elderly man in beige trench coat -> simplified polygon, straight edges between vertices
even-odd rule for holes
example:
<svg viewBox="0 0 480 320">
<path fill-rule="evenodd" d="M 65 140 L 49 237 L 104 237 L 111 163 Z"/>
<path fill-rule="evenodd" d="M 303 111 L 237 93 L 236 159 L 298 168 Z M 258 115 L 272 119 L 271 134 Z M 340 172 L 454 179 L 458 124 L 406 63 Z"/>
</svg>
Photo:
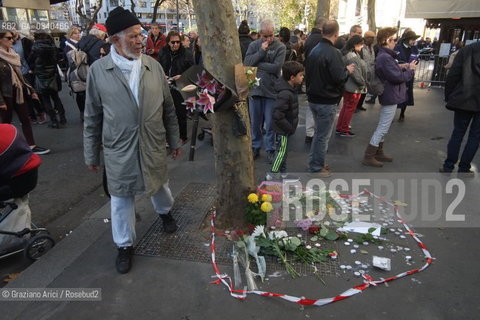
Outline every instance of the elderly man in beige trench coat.
<svg viewBox="0 0 480 320">
<path fill-rule="evenodd" d="M 174 159 L 179 155 L 179 146 L 178 125 L 173 102 L 163 70 L 158 62 L 141 53 L 142 47 L 142 37 L 140 23 L 136 16 L 119 6 L 109 13 L 106 26 L 113 45 L 110 54 L 94 63 L 90 68 L 87 81 L 86 102 L 84 129 L 84 153 L 87 166 L 91 171 L 97 171 L 100 164 L 100 153 L 102 144 L 109 191 L 111 195 L 112 232 L 114 241 L 118 247 L 116 266 L 118 273 L 126 273 L 130 270 L 132 262 L 132 246 L 135 240 L 135 223 L 134 196 L 145 193 L 150 196 L 154 209 L 162 219 L 165 232 L 174 232 L 177 228 L 176 222 L 169 212 L 174 202 L 168 185 L 166 142 L 168 142 Z"/>
</svg>

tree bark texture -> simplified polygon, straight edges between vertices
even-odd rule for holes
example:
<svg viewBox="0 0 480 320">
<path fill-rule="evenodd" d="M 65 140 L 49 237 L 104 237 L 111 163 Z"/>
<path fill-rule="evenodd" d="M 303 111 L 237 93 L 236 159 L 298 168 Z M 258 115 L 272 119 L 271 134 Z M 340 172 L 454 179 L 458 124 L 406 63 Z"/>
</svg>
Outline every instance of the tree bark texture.
<svg viewBox="0 0 480 320">
<path fill-rule="evenodd" d="M 255 189 L 253 159 L 251 144 L 250 122 L 248 115 L 247 104 L 243 102 L 234 104 L 247 126 L 247 135 L 242 137 L 235 136 L 233 131 L 234 115 L 234 106 L 230 106 L 226 109 L 215 113 L 212 118 L 214 123 L 214 150 L 216 174 L 217 202 L 217 210 L 220 224 L 225 227 L 243 225 L 247 194 Z M 238 34 L 232 2 L 221 0 L 194 0 L 193 3 L 197 19 L 198 33 L 201 40 L 203 62 L 206 69 L 219 81 L 226 86 L 235 90 L 235 65 L 241 63 L 241 53 Z"/>
<path fill-rule="evenodd" d="M 329 19 L 330 13 L 330 0 L 318 0 L 317 6 L 316 17 L 317 19 L 321 17 L 328 19 Z"/>
<path fill-rule="evenodd" d="M 374 0 L 368 0 L 368 20 L 369 30 L 374 31 L 376 34 L 376 18 L 375 20 L 376 11 L 375 7 L 376 5 L 376 1 Z"/>
</svg>

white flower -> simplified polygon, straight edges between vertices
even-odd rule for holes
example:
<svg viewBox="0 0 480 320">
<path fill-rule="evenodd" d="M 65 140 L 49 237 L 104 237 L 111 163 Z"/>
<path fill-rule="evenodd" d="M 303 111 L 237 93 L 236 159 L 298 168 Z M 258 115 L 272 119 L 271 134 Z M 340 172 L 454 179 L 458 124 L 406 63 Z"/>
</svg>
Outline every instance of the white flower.
<svg viewBox="0 0 480 320">
<path fill-rule="evenodd" d="M 254 230 L 252 234 L 250 234 L 254 237 L 263 236 L 265 237 L 265 233 L 264 226 L 262 225 L 257 225 Z"/>
<path fill-rule="evenodd" d="M 279 239 L 281 239 L 289 236 L 288 235 L 285 231 L 281 230 L 283 231 L 273 231 L 269 232 L 268 236 L 270 240 Z"/>
</svg>

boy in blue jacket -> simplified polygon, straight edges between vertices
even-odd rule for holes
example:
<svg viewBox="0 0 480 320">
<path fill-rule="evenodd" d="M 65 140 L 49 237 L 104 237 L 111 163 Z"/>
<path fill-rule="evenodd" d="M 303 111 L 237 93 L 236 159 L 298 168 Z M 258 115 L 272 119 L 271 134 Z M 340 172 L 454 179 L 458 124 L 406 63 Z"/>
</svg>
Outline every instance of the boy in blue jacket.
<svg viewBox="0 0 480 320">
<path fill-rule="evenodd" d="M 267 180 L 279 179 L 279 172 L 285 173 L 286 169 L 286 163 L 289 137 L 294 134 L 298 124 L 298 116 L 299 110 L 298 97 L 295 88 L 302 83 L 304 76 L 304 69 L 303 65 L 295 61 L 287 61 L 282 68 L 282 76 L 275 82 L 275 89 L 277 93 L 273 114 L 272 127 L 276 135 L 277 146 L 274 158 L 272 162 L 271 173 L 267 175 Z"/>
</svg>

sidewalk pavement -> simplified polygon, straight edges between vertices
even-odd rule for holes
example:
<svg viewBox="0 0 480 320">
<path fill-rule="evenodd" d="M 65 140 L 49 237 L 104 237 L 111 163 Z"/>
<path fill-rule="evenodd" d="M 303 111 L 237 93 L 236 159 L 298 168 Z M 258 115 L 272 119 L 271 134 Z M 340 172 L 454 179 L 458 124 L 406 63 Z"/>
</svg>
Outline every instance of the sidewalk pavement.
<svg viewBox="0 0 480 320">
<path fill-rule="evenodd" d="M 109 203 L 86 220 L 47 254 L 28 268 L 14 281 L 4 288 L 102 288 L 102 300 L 98 302 L 10 302 L 0 301 L 3 319 L 90 319 L 94 318 L 117 319 L 303 319 L 307 318 L 358 319 L 476 319 L 480 310 L 478 295 L 480 262 L 476 240 L 480 238 L 480 228 L 427 228 L 419 230 L 436 261 L 425 272 L 415 275 L 416 282 L 410 277 L 391 282 L 388 287 L 369 288 L 362 294 L 322 307 L 305 307 L 278 299 L 249 295 L 245 302 L 232 298 L 224 286 L 211 284 L 213 271 L 210 264 L 153 257 L 135 256 L 132 271 L 121 276 L 115 269 L 116 250 L 111 238 L 110 224 L 103 221 L 109 217 Z M 352 123 L 356 138 L 332 137 L 327 160 L 334 172 L 350 172 L 354 178 L 356 172 L 437 172 L 445 156 L 446 145 L 452 129 L 453 113 L 446 110 L 442 99 L 443 91 L 436 89 L 415 90 L 416 106 L 407 108 L 405 123 L 393 123 L 385 145 L 386 151 L 396 159 L 381 169 L 361 166 L 363 152 L 376 125 L 380 106 L 367 106 L 368 110 L 354 115 Z M 194 162 L 187 162 L 188 157 L 185 153 L 180 161 L 170 161 L 170 181 L 172 190 L 175 195 L 190 182 L 214 183 L 213 150 L 207 139 L 199 143 Z M 349 283 L 334 277 L 325 277 L 326 286 L 307 277 L 293 280 L 285 276 L 284 280 L 273 279 L 260 285 L 260 289 L 313 299 L 330 297 L 360 283 Z M 305 97 L 301 96 L 302 105 L 300 125 L 294 137 L 288 160 L 289 172 L 305 172 L 308 146 L 304 144 L 304 131 Z M 156 218 L 148 198 L 139 197 L 136 208 L 141 220 L 137 222 L 137 236 L 139 240 Z M 475 194 L 469 194 L 462 204 L 465 215 L 479 215 Z M 256 177 L 259 182 L 268 169 L 265 152 L 256 162 Z M 465 182 L 469 190 L 478 190 L 479 180 L 478 176 Z M 221 266 L 222 271 L 232 275 L 232 267 Z M 478 154 L 474 162 L 478 167 L 479 159 Z"/>
</svg>

